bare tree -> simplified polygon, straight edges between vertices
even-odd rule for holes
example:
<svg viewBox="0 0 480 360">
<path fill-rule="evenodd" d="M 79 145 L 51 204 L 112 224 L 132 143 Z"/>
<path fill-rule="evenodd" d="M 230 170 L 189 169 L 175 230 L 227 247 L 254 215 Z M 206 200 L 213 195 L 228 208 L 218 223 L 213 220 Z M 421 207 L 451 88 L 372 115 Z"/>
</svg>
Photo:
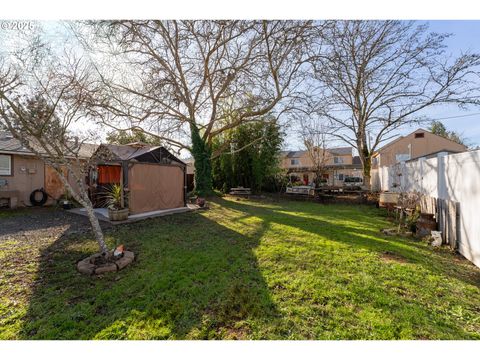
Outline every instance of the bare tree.
<svg viewBox="0 0 480 360">
<path fill-rule="evenodd" d="M 380 143 L 393 137 L 397 129 L 405 124 L 427 120 L 420 112 L 426 108 L 438 104 L 456 103 L 462 107 L 471 104 L 479 104 L 478 88 L 472 80 L 477 80 L 480 57 L 476 54 L 465 54 L 453 60 L 446 56 L 444 41 L 448 35 L 429 33 L 426 25 L 417 25 L 413 22 L 395 21 L 336 21 L 329 23 L 328 29 L 324 29 L 324 45 L 313 59 L 314 77 L 317 81 L 315 94 L 318 111 L 324 116 L 328 118 L 333 126 L 332 134 L 356 148 L 362 161 L 365 183 L 370 184 L 371 156 Z"/>
<path fill-rule="evenodd" d="M 84 153 L 85 139 L 91 139 L 91 133 L 82 138 L 78 131 L 75 135 L 70 128 L 76 123 L 82 123 L 85 118 L 85 100 L 92 97 L 91 93 L 87 94 L 84 89 L 91 88 L 92 74 L 87 64 L 72 53 L 66 52 L 59 56 L 55 56 L 42 41 L 40 37 L 34 36 L 26 46 L 14 54 L 4 53 L 0 55 L 0 122 L 22 145 L 55 170 L 67 191 L 85 208 L 96 239 L 102 253 L 108 251 L 98 219 L 95 215 L 85 182 L 89 167 L 88 154 Z"/>
<path fill-rule="evenodd" d="M 326 166 L 330 157 L 327 149 L 331 141 L 330 129 L 325 120 L 319 117 L 312 116 L 307 118 L 301 117 L 299 122 L 300 126 L 300 136 L 309 157 L 312 162 L 315 175 L 314 181 L 317 186 L 321 184 L 322 180 L 322 174 L 325 173 Z"/>
<path fill-rule="evenodd" d="M 310 21 L 114 21 L 90 24 L 94 31 L 94 38 L 89 38 L 83 27 L 77 27 L 77 33 L 87 49 L 95 41 L 97 53 L 101 49 L 109 54 L 109 65 L 104 67 L 100 60 L 97 65 L 107 91 L 102 101 L 95 104 L 104 111 L 105 123 L 118 129 L 141 129 L 177 149 L 188 149 L 195 159 L 196 189 L 199 193 L 211 191 L 211 144 L 215 137 L 246 122 L 262 119 L 265 114 L 279 116 L 292 108 L 292 100 L 298 94 L 304 73 L 300 70 L 306 59 L 306 51 L 315 26 Z"/>
</svg>

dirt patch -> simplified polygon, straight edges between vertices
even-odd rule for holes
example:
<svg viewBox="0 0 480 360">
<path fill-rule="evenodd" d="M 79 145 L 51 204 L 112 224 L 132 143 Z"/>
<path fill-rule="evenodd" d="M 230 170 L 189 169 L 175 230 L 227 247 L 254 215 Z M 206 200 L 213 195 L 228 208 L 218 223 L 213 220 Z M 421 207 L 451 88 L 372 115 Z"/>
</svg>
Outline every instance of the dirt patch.
<svg viewBox="0 0 480 360">
<path fill-rule="evenodd" d="M 226 331 L 225 338 L 229 340 L 242 340 L 247 339 L 248 332 L 247 331 L 247 330 L 239 328 L 227 328 Z"/>
<path fill-rule="evenodd" d="M 380 254 L 381 259 L 387 262 L 393 262 L 404 263 L 408 263 L 408 260 L 403 256 L 399 254 L 389 251 L 385 251 Z"/>
</svg>

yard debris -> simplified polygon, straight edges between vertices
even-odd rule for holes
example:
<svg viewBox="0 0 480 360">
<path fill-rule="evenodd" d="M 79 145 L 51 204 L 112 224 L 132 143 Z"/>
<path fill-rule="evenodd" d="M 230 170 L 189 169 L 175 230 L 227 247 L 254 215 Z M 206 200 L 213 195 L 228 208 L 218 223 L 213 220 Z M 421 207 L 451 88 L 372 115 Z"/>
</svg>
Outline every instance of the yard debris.
<svg viewBox="0 0 480 360">
<path fill-rule="evenodd" d="M 386 235 L 390 236 L 394 236 L 399 234 L 397 228 L 385 228 L 387 229 L 382 229 L 381 232 Z"/>
<path fill-rule="evenodd" d="M 124 253 L 124 246 L 125 245 L 121 244 L 114 249 L 113 254 L 114 258 L 119 258 L 123 257 Z"/>
<path fill-rule="evenodd" d="M 442 235 L 441 237 L 442 232 L 440 231 L 431 231 L 431 235 L 433 239 L 433 240 L 431 243 L 432 246 L 437 247 L 441 246 L 442 242 Z"/>
<path fill-rule="evenodd" d="M 406 231 L 402 229 L 399 230 L 397 226 L 396 228 L 389 228 L 381 229 L 380 231 L 384 234 L 388 236 L 400 236 L 411 237 L 413 236 L 413 232 L 409 231 Z"/>
</svg>

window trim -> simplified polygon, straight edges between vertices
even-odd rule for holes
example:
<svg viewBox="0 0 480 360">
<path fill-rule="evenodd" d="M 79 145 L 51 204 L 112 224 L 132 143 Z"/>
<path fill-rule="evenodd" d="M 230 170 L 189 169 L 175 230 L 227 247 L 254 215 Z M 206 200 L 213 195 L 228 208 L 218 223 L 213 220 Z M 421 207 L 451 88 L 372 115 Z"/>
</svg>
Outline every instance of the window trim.
<svg viewBox="0 0 480 360">
<path fill-rule="evenodd" d="M 334 164 L 344 164 L 344 160 L 342 156 L 334 156 L 333 160 Z"/>
<path fill-rule="evenodd" d="M 14 174 L 13 167 L 14 169 L 13 162 L 13 155 L 9 154 L 4 154 L 0 153 L 0 156 L 5 156 L 10 158 L 10 170 L 9 174 L 0 174 L 0 176 L 5 177 L 12 177 Z"/>
</svg>

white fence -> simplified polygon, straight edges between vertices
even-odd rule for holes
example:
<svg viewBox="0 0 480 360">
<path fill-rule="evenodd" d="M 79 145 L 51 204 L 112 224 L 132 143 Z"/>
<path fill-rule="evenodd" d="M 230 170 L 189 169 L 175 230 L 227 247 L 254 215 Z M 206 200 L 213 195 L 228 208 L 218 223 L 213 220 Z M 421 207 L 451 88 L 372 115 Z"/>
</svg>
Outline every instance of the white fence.
<svg viewBox="0 0 480 360">
<path fill-rule="evenodd" d="M 404 162 L 388 167 L 382 167 L 372 172 L 372 189 L 383 191 L 404 192 L 417 191 L 425 195 L 440 199 L 458 202 L 460 206 L 458 240 L 457 238 L 459 252 L 476 265 L 480 267 L 480 150 L 450 155 L 441 152 L 436 158 L 427 159 L 423 158 L 413 161 Z"/>
</svg>

